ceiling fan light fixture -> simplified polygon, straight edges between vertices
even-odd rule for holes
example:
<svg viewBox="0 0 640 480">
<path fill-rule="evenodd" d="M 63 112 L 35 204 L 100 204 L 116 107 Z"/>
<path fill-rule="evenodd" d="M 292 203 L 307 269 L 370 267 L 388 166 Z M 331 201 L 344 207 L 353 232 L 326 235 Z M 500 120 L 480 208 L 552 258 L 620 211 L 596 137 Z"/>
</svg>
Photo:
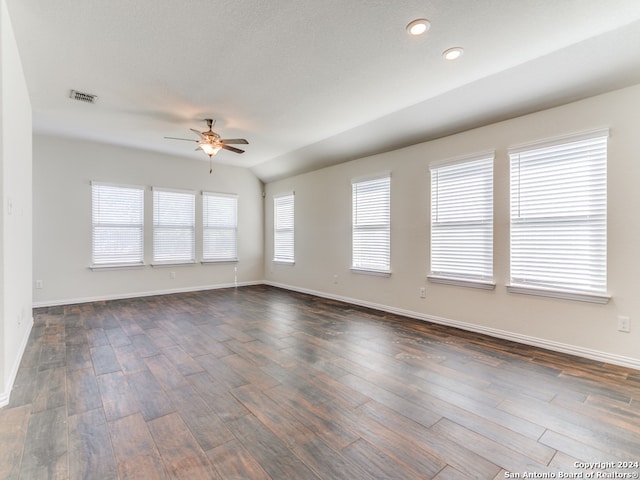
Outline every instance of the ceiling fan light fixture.
<svg viewBox="0 0 640 480">
<path fill-rule="evenodd" d="M 418 36 L 422 35 L 428 31 L 430 27 L 430 22 L 426 19 L 416 19 L 409 23 L 406 28 L 407 32 L 412 36 Z"/>
<path fill-rule="evenodd" d="M 204 152 L 206 154 L 210 157 L 214 156 L 222 149 L 222 145 L 216 142 L 214 142 L 216 143 L 200 141 L 202 142 L 198 142 L 199 146 Z"/>
<path fill-rule="evenodd" d="M 464 51 L 462 47 L 454 47 L 448 49 L 443 52 L 443 58 L 449 61 L 452 61 L 457 59 L 462 55 Z"/>
</svg>

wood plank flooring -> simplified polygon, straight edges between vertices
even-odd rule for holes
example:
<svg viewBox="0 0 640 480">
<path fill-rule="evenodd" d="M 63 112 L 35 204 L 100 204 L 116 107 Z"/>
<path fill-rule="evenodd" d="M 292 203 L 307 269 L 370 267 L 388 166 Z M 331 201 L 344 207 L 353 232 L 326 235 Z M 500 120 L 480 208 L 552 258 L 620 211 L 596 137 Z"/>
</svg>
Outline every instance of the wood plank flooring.
<svg viewBox="0 0 640 480">
<path fill-rule="evenodd" d="M 424 322 L 264 286 L 259 286 L 36 309 L 35 322 L 8 406 L 0 410 L 0 479 L 315 479 L 468 479 L 529 478 L 544 473 L 549 478 L 613 478 L 612 473 L 638 477 L 640 457 L 640 372 L 547 351 Z M 606 465 L 584 466 L 586 462 L 614 462 Z"/>
</svg>

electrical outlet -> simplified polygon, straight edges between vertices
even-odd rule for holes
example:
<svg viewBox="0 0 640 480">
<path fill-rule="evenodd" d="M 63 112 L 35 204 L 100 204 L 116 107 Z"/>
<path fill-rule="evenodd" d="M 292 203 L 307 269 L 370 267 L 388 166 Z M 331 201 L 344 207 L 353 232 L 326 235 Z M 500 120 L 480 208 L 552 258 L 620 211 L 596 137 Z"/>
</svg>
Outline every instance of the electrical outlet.
<svg viewBox="0 0 640 480">
<path fill-rule="evenodd" d="M 35 283 L 35 288 L 38 289 L 42 289 L 43 287 L 43 280 L 36 280 Z"/>
<path fill-rule="evenodd" d="M 333 282 L 334 284 L 338 284 L 338 276 L 339 275 L 335 274 L 333 276 Z"/>
<path fill-rule="evenodd" d="M 618 316 L 618 331 L 626 333 L 630 333 L 630 321 L 629 317 L 625 316 Z"/>
<path fill-rule="evenodd" d="M 171 280 L 176 279 L 176 273 L 175 271 L 171 271 L 170 274 L 170 278 Z"/>
<path fill-rule="evenodd" d="M 426 289 L 425 287 L 421 287 L 419 290 L 419 294 L 420 298 L 426 298 Z"/>
</svg>

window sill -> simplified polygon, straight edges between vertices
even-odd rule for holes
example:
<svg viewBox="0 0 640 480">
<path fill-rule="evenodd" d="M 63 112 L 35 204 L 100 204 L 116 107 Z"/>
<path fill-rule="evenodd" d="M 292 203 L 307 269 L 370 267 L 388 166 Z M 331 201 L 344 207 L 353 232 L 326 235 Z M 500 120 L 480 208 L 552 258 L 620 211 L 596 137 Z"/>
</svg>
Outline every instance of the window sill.
<svg viewBox="0 0 640 480">
<path fill-rule="evenodd" d="M 161 268 L 165 267 L 182 266 L 192 266 L 196 264 L 194 260 L 189 262 L 171 262 L 155 263 L 151 263 L 151 266 L 155 268 L 157 267 Z"/>
<path fill-rule="evenodd" d="M 204 265 L 218 264 L 233 263 L 237 263 L 238 259 L 236 258 L 234 259 L 229 259 L 209 260 L 202 260 L 200 263 Z"/>
<path fill-rule="evenodd" d="M 391 271 L 374 270 L 355 268 L 353 267 L 349 270 L 353 273 L 358 274 L 369 275 L 373 276 L 390 277 L 391 275 Z"/>
<path fill-rule="evenodd" d="M 547 289 L 536 287 L 510 284 L 512 285 L 506 285 L 508 292 L 512 293 L 539 296 L 594 303 L 601 304 L 607 304 L 611 297 L 607 295 L 581 292 Z"/>
<path fill-rule="evenodd" d="M 271 261 L 275 264 L 283 265 L 287 265 L 291 266 L 295 265 L 295 261 L 279 260 L 275 259 Z"/>
<path fill-rule="evenodd" d="M 429 282 L 433 283 L 457 286 L 472 288 L 482 289 L 487 290 L 494 290 L 496 285 L 494 282 L 466 279 L 451 277 L 429 275 L 427 278 Z"/>
<path fill-rule="evenodd" d="M 137 269 L 141 269 L 145 267 L 145 263 L 136 263 L 134 264 L 110 264 L 100 265 L 102 264 L 94 265 L 90 265 L 89 268 L 94 271 L 109 270 Z"/>
</svg>

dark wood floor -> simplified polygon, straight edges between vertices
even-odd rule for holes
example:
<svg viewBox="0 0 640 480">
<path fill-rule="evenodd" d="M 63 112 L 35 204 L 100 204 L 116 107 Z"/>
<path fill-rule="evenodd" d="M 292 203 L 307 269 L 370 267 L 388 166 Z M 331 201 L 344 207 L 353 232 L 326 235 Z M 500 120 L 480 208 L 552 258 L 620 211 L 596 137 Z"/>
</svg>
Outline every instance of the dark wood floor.
<svg viewBox="0 0 640 480">
<path fill-rule="evenodd" d="M 8 406 L 0 410 L 0 479 L 275 479 L 412 479 L 513 478 L 535 473 L 582 474 L 584 479 L 596 472 L 638 474 L 639 467 L 624 462 L 640 462 L 640 372 L 537 349 L 440 326 L 264 286 L 36 309 L 35 322 Z M 575 462 L 610 462 L 614 465 L 585 466 Z"/>
</svg>

